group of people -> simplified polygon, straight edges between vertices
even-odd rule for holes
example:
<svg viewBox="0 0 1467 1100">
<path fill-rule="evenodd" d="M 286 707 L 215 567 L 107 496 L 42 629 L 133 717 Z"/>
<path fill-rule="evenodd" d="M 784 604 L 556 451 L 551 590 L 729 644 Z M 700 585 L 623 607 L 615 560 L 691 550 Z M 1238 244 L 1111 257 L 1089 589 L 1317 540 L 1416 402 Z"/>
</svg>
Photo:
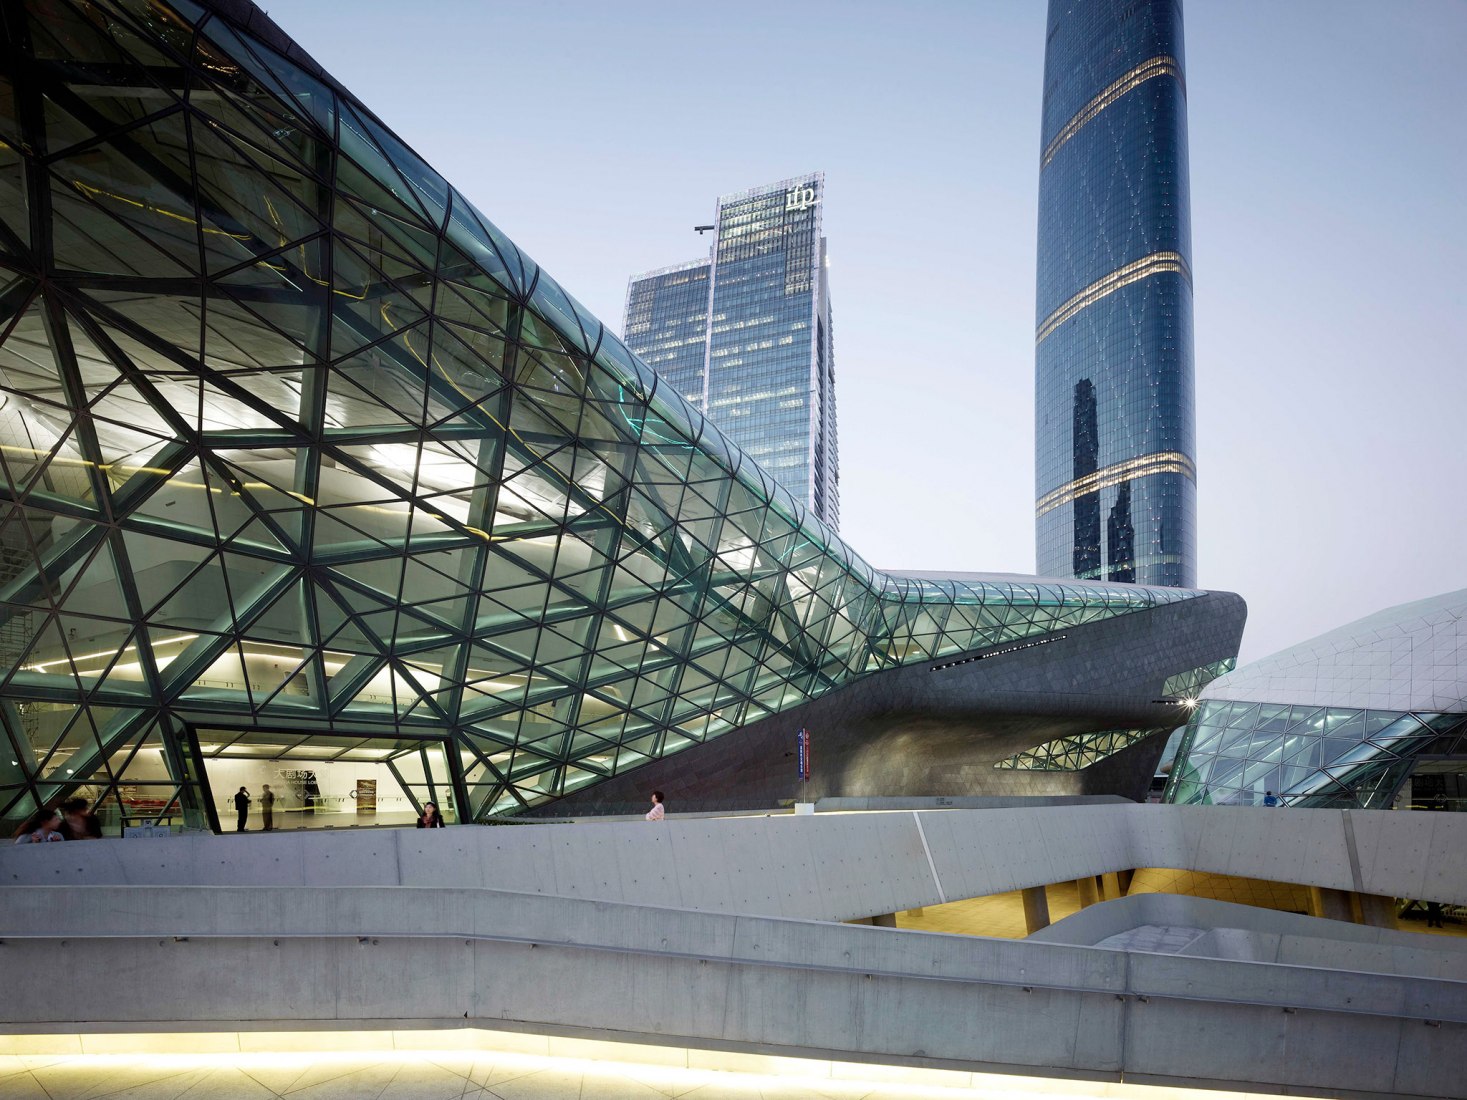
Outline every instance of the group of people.
<svg viewBox="0 0 1467 1100">
<path fill-rule="evenodd" d="M 62 802 L 59 806 L 41 810 L 31 816 L 15 834 L 15 844 L 100 838 L 102 834 L 101 824 L 86 798 L 75 797 Z M 247 787 L 241 786 L 233 799 L 238 816 L 237 831 L 245 832 L 252 799 Z M 416 824 L 416 828 L 445 828 L 445 822 L 436 804 L 430 801 L 425 804 Z M 262 826 L 265 831 L 274 830 L 273 809 L 276 797 L 267 783 L 261 796 Z M 652 795 L 652 809 L 645 815 L 648 820 L 661 820 L 664 815 L 662 792 L 658 791 Z"/>
<path fill-rule="evenodd" d="M 253 800 L 246 786 L 241 786 L 234 797 L 234 803 L 237 814 L 237 832 L 245 832 L 251 804 Z M 269 785 L 265 783 L 260 799 L 263 831 L 274 831 L 273 810 L 276 798 Z M 445 823 L 435 803 L 426 802 L 422 813 L 415 823 L 417 828 L 444 828 Z"/>
<path fill-rule="evenodd" d="M 19 844 L 74 840 L 98 839 L 103 836 L 101 823 L 86 798 L 74 797 L 62 802 L 57 806 L 41 809 L 26 820 L 14 835 L 14 843 Z"/>
<path fill-rule="evenodd" d="M 234 797 L 234 803 L 237 814 L 237 832 L 246 831 L 246 824 L 251 804 L 253 800 L 245 786 L 241 786 Z M 261 799 L 262 827 L 263 831 L 274 831 L 273 811 L 276 797 L 268 784 L 264 784 Z"/>
</svg>

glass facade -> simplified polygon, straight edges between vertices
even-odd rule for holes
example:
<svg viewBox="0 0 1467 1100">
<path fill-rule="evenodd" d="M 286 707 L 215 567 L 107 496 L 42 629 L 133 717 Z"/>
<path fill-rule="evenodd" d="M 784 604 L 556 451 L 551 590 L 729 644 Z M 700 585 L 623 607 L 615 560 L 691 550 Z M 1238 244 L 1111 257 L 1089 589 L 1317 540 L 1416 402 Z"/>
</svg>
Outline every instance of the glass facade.
<svg viewBox="0 0 1467 1100">
<path fill-rule="evenodd" d="M 712 262 L 707 258 L 641 275 L 629 283 L 623 334 L 628 347 L 687 399 L 693 408 L 705 412 L 710 278 Z"/>
<path fill-rule="evenodd" d="M 716 238 L 710 260 L 657 271 L 631 280 L 624 331 L 628 346 L 703 410 L 747 456 L 764 468 L 831 529 L 838 528 L 839 504 L 837 435 L 831 314 L 821 217 L 824 177 L 819 172 L 720 198 L 714 231 Z M 704 290 L 701 343 L 695 343 L 699 319 L 696 313 L 699 289 Z"/>
<path fill-rule="evenodd" d="M 1039 211 L 1036 329 L 1036 524 L 1038 571 L 1044 575 L 1187 587 L 1195 583 L 1195 477 L 1189 198 L 1180 0 L 1050 0 L 1046 54 Z"/>
<path fill-rule="evenodd" d="M 1467 713 L 1425 713 L 1219 700 L 1206 700 L 1199 706 L 1185 730 L 1163 800 L 1186 804 L 1261 804 L 1270 790 L 1288 806 L 1389 809 L 1408 775 L 1422 758 L 1467 756 Z"/>
<path fill-rule="evenodd" d="M 414 801 L 434 794 L 456 820 L 482 819 L 555 798 L 884 670 L 1192 598 L 1194 591 L 1025 581 L 912 579 L 877 573 L 626 347 L 418 156 L 253 9 L 246 31 L 234 6 L 143 0 L 36 0 L 7 8 L 0 108 L 0 700 L 0 816 L 9 823 L 85 784 L 110 808 L 176 811 L 188 824 L 218 828 L 221 760 L 382 763 Z"/>
<path fill-rule="evenodd" d="M 1212 681 L 1232 671 L 1236 666 L 1236 657 L 1229 657 L 1194 669 L 1167 677 L 1163 684 L 1161 691 L 1162 696 L 1181 696 L 1193 698 Z"/>
<path fill-rule="evenodd" d="M 1074 772 L 1083 770 L 1148 738 L 1171 733 L 1169 726 L 1156 728 L 1107 730 L 1058 738 L 995 763 L 994 767 L 1001 770 Z"/>
</svg>

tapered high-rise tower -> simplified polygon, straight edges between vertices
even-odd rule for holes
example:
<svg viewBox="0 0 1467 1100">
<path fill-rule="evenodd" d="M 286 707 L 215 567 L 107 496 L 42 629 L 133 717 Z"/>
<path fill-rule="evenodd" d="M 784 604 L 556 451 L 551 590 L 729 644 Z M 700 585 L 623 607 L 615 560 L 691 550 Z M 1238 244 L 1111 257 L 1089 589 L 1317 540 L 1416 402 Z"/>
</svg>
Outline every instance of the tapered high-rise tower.
<svg viewBox="0 0 1467 1100">
<path fill-rule="evenodd" d="M 1189 587 L 1196 584 L 1192 289 L 1181 0 L 1050 0 L 1043 105 L 1036 324 L 1036 515 L 1038 572 L 1043 575 Z"/>
<path fill-rule="evenodd" d="M 627 344 L 830 529 L 839 527 L 839 479 L 831 309 L 821 212 L 824 199 L 824 174 L 815 173 L 720 197 L 714 226 L 715 241 L 708 257 L 634 277 L 629 283 L 624 334 Z"/>
</svg>

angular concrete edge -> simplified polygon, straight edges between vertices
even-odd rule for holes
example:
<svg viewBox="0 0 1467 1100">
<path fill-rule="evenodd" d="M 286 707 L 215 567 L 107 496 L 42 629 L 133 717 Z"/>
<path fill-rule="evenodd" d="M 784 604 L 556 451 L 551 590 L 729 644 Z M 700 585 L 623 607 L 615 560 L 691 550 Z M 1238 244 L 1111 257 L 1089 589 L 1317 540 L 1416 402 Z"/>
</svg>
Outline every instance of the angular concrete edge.
<svg viewBox="0 0 1467 1100">
<path fill-rule="evenodd" d="M 680 820 L 408 830 L 172 837 L 0 848 L 0 885 L 384 885 L 463 886 L 684 908 L 828 920 L 846 920 L 1140 867 L 1176 868 L 1378 895 L 1467 904 L 1467 815 L 1392 812 L 1196 807 L 1119 804 Z"/>
<path fill-rule="evenodd" d="M 107 1005 L 111 1019 L 91 1024 L 129 1032 L 143 1026 L 217 1029 L 244 1020 L 381 1028 L 384 1021 L 420 1020 L 433 1027 L 460 1018 L 463 1027 L 592 1028 L 602 1037 L 686 1044 L 718 1042 L 739 1050 L 857 1059 L 890 1058 L 973 1069 L 1057 1071 L 1106 1079 L 1145 1077 L 1182 1083 L 1229 1080 L 1272 1087 L 1446 1097 L 1458 1091 L 1459 1052 L 1467 1038 L 1467 982 L 1336 972 L 1324 983 L 1314 967 L 1132 953 L 1036 942 L 988 940 L 468 889 L 164 887 L 29 888 L 5 891 L 0 950 L 14 981 L 0 1018 L 11 1033 L 90 1017 L 98 1011 L 93 989 L 53 978 L 58 971 L 127 974 L 132 995 Z M 1178 1044 L 1183 1032 L 1216 1035 L 1215 1044 Z M 1304 1059 L 1299 1042 L 1323 1044 Z"/>
</svg>

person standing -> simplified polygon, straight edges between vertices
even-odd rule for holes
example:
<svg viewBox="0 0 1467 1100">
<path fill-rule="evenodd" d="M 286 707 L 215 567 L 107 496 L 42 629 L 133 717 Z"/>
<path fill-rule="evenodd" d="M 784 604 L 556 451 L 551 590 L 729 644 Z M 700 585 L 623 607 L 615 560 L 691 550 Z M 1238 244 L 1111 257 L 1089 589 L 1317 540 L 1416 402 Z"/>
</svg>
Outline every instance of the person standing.
<svg viewBox="0 0 1467 1100">
<path fill-rule="evenodd" d="M 1272 790 L 1267 790 L 1262 804 L 1266 807 L 1276 807 L 1280 805 L 1279 800 Z"/>
<path fill-rule="evenodd" d="M 273 807 L 275 800 L 275 796 L 269 785 L 265 783 L 261 799 L 262 807 L 262 825 L 263 831 L 273 831 Z"/>
<path fill-rule="evenodd" d="M 423 811 L 416 823 L 416 828 L 445 828 L 445 823 L 435 803 L 430 801 L 424 804 Z"/>
<path fill-rule="evenodd" d="M 242 786 L 234 797 L 234 802 L 238 817 L 237 824 L 237 832 L 245 832 L 251 799 L 246 787 Z"/>
<path fill-rule="evenodd" d="M 664 819 L 665 813 L 663 792 L 659 791 L 653 791 L 651 797 L 651 808 L 645 815 L 645 820 L 650 821 L 659 821 Z"/>
</svg>

